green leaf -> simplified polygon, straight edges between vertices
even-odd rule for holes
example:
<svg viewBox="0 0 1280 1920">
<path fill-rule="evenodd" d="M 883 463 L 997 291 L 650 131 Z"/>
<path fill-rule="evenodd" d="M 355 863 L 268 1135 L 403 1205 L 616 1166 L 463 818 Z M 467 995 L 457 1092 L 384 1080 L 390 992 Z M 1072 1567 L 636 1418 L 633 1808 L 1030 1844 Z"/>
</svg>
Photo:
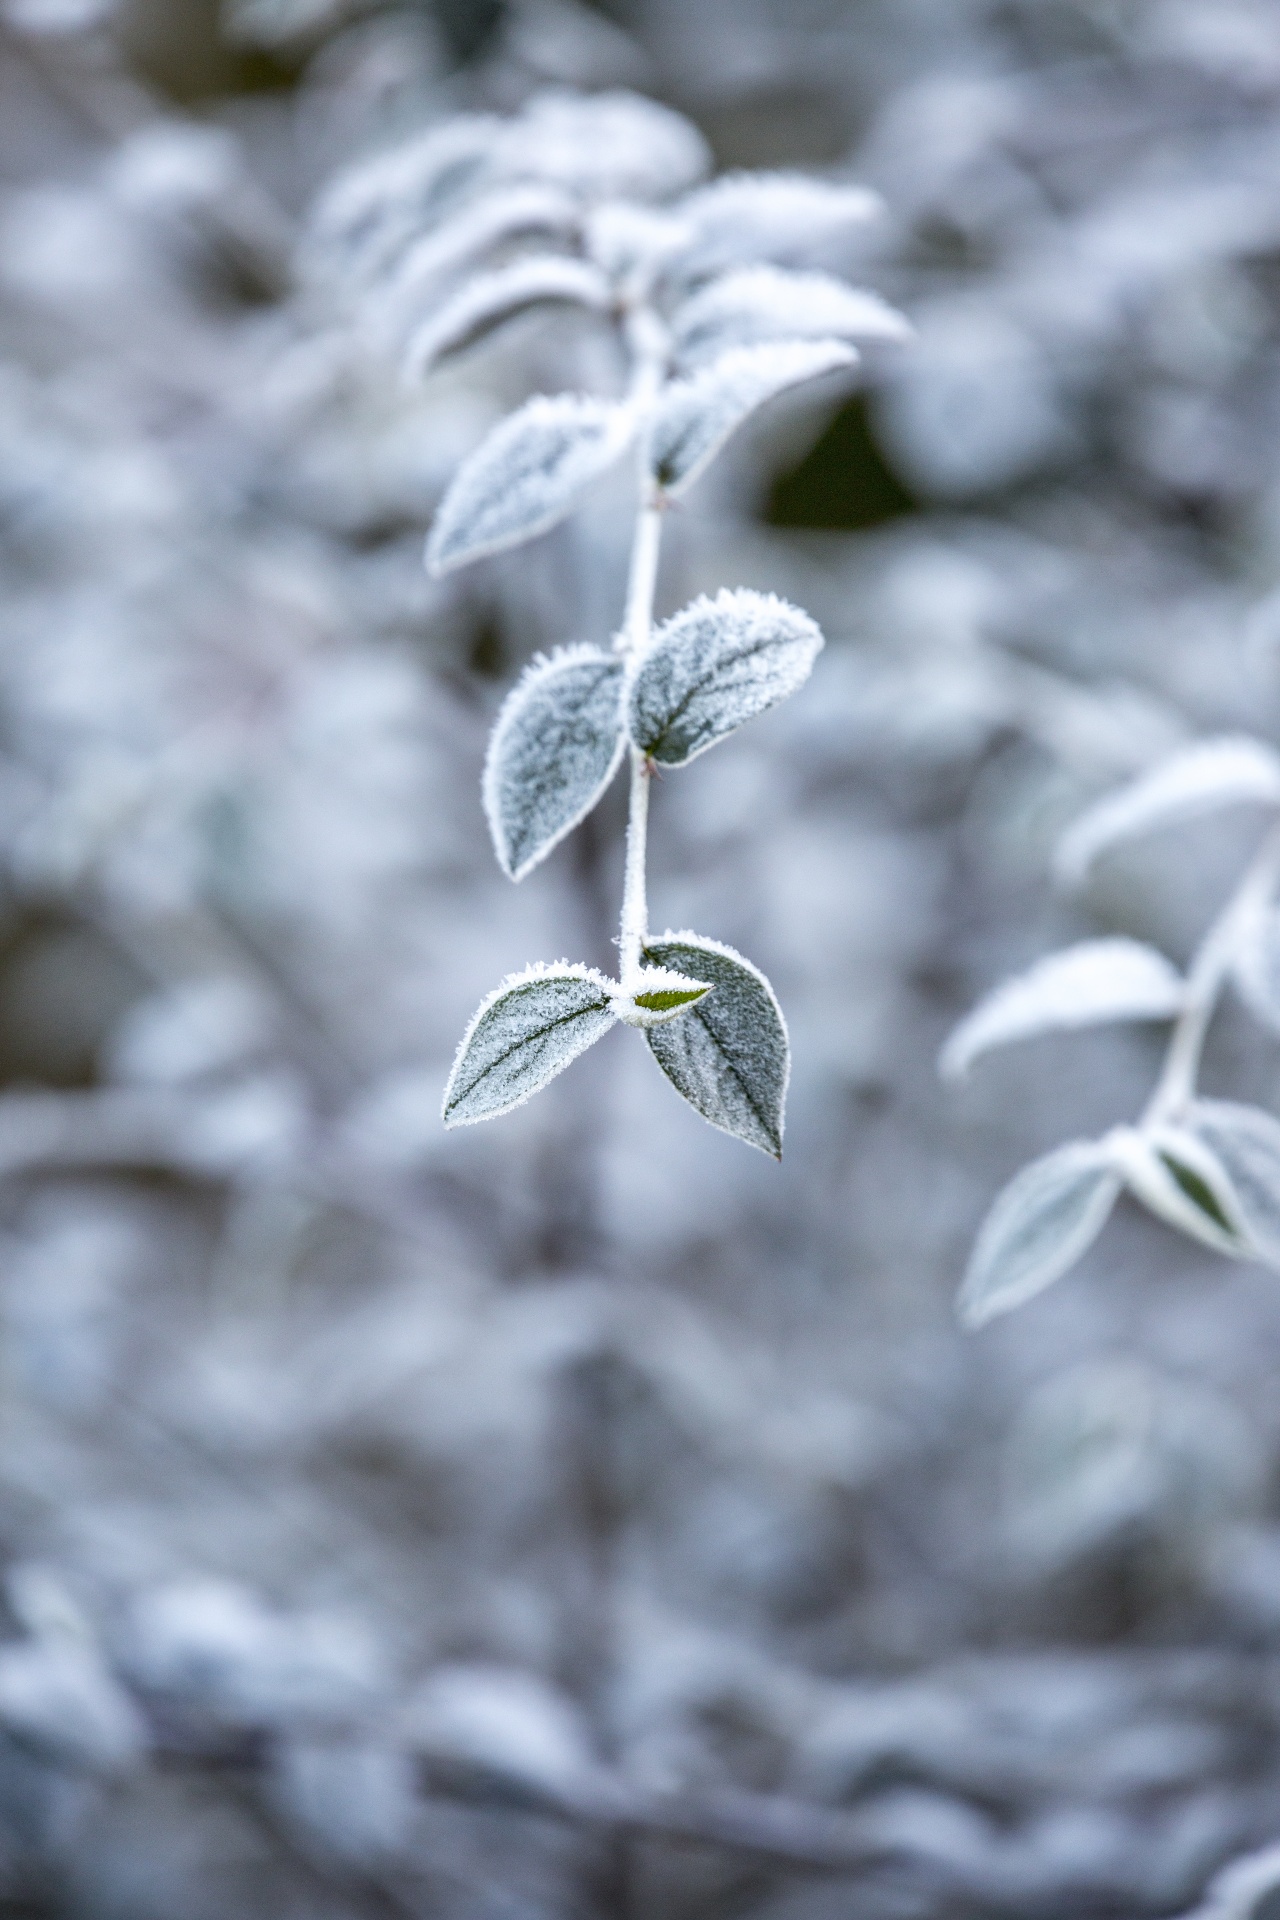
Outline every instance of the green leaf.
<svg viewBox="0 0 1280 1920">
<path fill-rule="evenodd" d="M 693 1003 L 704 996 L 705 989 L 701 991 L 689 990 L 675 990 L 644 992 L 634 995 L 634 1003 L 638 1006 L 653 1011 L 664 1011 L 676 1009 Z"/>
<path fill-rule="evenodd" d="M 1172 1175 L 1181 1191 L 1220 1228 L 1230 1234 L 1235 1234 L 1236 1228 L 1207 1183 L 1195 1171 L 1164 1150 L 1158 1155 Z"/>
<path fill-rule="evenodd" d="M 657 1062 L 678 1092 L 714 1126 L 780 1159 L 789 1064 L 789 1044 L 782 1013 L 766 977 L 732 948 L 687 932 L 669 933 L 645 943 L 645 964 L 665 968 L 708 982 L 713 990 L 670 1023 L 646 1029 L 645 1038 Z"/>
<path fill-rule="evenodd" d="M 1238 1201 L 1228 1175 L 1213 1147 L 1188 1126 L 1165 1122 L 1140 1129 L 1117 1127 L 1107 1136 L 1117 1168 L 1134 1197 L 1159 1218 L 1190 1237 L 1232 1257 L 1252 1257 L 1253 1249 L 1240 1216 Z"/>
<path fill-rule="evenodd" d="M 600 974 L 584 966 L 561 963 L 554 966 L 536 966 L 509 978 L 483 1002 L 464 1035 L 444 1094 L 443 1119 L 447 1127 L 476 1123 L 511 1111 L 539 1090 L 604 1033 L 617 1019 L 616 988 Z"/>
</svg>

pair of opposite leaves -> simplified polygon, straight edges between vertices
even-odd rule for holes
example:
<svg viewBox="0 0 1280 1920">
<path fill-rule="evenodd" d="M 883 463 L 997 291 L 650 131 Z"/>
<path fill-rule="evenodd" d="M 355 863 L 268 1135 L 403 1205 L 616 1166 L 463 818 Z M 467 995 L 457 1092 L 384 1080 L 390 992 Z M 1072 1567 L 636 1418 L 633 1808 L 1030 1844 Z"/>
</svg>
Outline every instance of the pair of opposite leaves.
<svg viewBox="0 0 1280 1920">
<path fill-rule="evenodd" d="M 566 516 L 587 486 L 615 465 L 643 428 L 645 469 L 652 487 L 668 500 L 681 497 L 699 478 L 735 431 L 756 411 L 789 388 L 858 363 L 857 349 L 840 339 L 785 340 L 730 349 L 693 377 L 667 382 L 647 405 L 569 393 L 534 397 L 497 425 L 460 467 L 438 511 L 426 548 L 428 570 L 437 577 L 540 535 Z"/>
<path fill-rule="evenodd" d="M 1176 1124 L 1115 1128 L 1100 1140 L 1071 1142 L 1025 1167 L 998 1196 L 978 1236 L 959 1301 L 961 1317 L 976 1326 L 1032 1298 L 1069 1269 L 1100 1233 L 1123 1187 L 1170 1225 L 1224 1254 L 1280 1266 L 1280 1122 L 1260 1108 L 1195 1098 Z M 1116 937 L 1082 942 L 1042 960 L 989 994 L 952 1034 L 939 1059 L 944 1077 L 959 1078 L 988 1049 L 1050 1031 L 1082 1028 L 1110 1020 L 1174 1019 L 1187 1007 L 1188 983 L 1161 953 L 1137 941 Z M 1098 856 L 1124 840 L 1242 802 L 1280 812 L 1280 755 L 1249 736 L 1227 736 L 1194 743 L 1090 808 L 1065 835 L 1056 854 L 1060 876 L 1070 884 L 1082 881 Z M 1257 1018 L 1280 1031 L 1280 912 L 1260 897 L 1238 922 L 1226 969 Z"/>
<path fill-rule="evenodd" d="M 505 702 L 491 739 L 482 789 L 499 864 L 514 879 L 521 879 L 595 806 L 613 777 L 628 746 L 666 768 L 681 766 L 795 691 L 807 677 L 823 641 L 813 620 L 774 596 L 741 590 L 700 599 L 660 627 L 638 660 L 592 647 L 572 648 L 534 662 Z M 467 1124 L 507 1112 L 527 1099 L 618 1020 L 642 1027 L 653 1055 L 672 1084 L 711 1124 L 779 1157 L 789 1059 L 786 1028 L 765 976 L 728 946 L 683 931 L 645 940 L 640 979 L 624 987 L 589 968 L 567 964 L 536 967 L 503 983 L 481 1006 L 463 1039 L 445 1094 L 445 1124 Z"/>
</svg>

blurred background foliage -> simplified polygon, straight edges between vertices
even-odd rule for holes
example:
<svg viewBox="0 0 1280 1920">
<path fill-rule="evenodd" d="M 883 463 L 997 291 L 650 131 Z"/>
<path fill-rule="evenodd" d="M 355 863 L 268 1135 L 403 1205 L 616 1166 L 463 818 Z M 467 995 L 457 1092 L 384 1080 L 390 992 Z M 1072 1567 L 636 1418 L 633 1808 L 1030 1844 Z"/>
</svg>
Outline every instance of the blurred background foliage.
<svg viewBox="0 0 1280 1920">
<path fill-rule="evenodd" d="M 1280 736 L 1280 14 L 1272 0 L 368 0 L 0 0 L 0 1913 L 142 1920 L 414 1915 L 496 1920 L 1156 1915 L 1191 1907 L 1222 1862 L 1276 1838 L 1280 1753 L 1280 1301 L 1266 1272 L 1226 1266 L 1125 1212 L 1075 1277 L 975 1340 L 955 1331 L 950 1301 L 989 1195 L 1030 1154 L 1133 1108 L 1153 1071 L 1149 1031 L 1037 1041 L 940 1090 L 935 1050 L 975 994 L 1058 939 L 1110 929 L 1186 952 L 1259 831 L 1245 813 L 1116 853 L 1073 900 L 1046 880 L 1052 840 L 1080 805 L 1182 740 L 1224 728 Z M 654 916 L 736 943 L 768 969 L 790 1018 L 795 1057 L 787 1158 L 779 1172 L 677 1109 L 641 1049 L 605 1041 L 531 1107 L 490 1128 L 445 1136 L 438 1097 L 456 1039 L 482 992 L 535 953 L 606 964 L 620 869 L 619 795 L 517 891 L 494 868 L 477 797 L 484 737 L 507 680 L 536 648 L 612 630 L 628 531 L 608 490 L 544 542 L 437 585 L 421 569 L 422 536 L 448 474 L 489 423 L 530 391 L 600 383 L 603 346 L 588 324 L 529 321 L 415 389 L 349 325 L 308 260 L 307 208 L 340 165 L 460 111 L 512 112 L 545 87 L 639 90 L 691 117 L 721 167 L 809 166 L 869 181 L 887 202 L 852 269 L 913 315 L 913 347 L 871 360 L 855 401 L 776 408 L 690 498 L 673 527 L 660 611 L 725 582 L 779 590 L 816 614 L 830 644 L 805 694 L 656 796 Z M 1277 1107 L 1276 1052 L 1228 1008 L 1209 1053 L 1209 1088 Z M 1256 1876 L 1229 1911 L 1262 1916 L 1271 1883 Z"/>
</svg>

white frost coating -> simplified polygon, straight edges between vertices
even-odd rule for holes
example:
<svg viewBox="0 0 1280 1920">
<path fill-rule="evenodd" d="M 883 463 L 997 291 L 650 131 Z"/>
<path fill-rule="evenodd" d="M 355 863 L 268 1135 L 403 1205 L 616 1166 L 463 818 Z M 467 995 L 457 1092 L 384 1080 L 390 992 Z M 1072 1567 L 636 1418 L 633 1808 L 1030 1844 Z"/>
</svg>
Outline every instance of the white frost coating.
<svg viewBox="0 0 1280 1920">
<path fill-rule="evenodd" d="M 1260 1910 L 1267 1895 L 1280 1887 L 1280 1844 L 1273 1844 L 1261 1850 L 1237 1857 L 1211 1879 L 1204 1901 L 1182 1920 L 1250 1920 Z"/>
<path fill-rule="evenodd" d="M 790 1055 L 788 1034 L 780 1006 L 766 977 L 732 947 L 687 931 L 669 932 L 645 942 L 645 959 L 656 966 L 677 969 L 708 980 L 715 990 L 674 1024 L 647 1031 L 646 1038 L 653 1056 L 672 1085 L 711 1125 L 781 1160 Z"/>
<path fill-rule="evenodd" d="M 583 225 L 587 254 L 612 278 L 634 277 L 644 283 L 670 256 L 689 244 L 692 234 L 687 224 L 660 209 L 640 206 L 628 201 L 609 201 L 592 208 Z"/>
<path fill-rule="evenodd" d="M 1107 1142 L 1071 1142 L 1025 1167 L 997 1196 L 979 1232 L 957 1302 L 957 1311 L 964 1324 L 972 1329 L 1024 1303 L 1061 1277 L 1080 1259 L 1104 1226 L 1122 1186 Z"/>
<path fill-rule="evenodd" d="M 701 277 L 742 263 L 766 260 L 801 263 L 821 253 L 883 210 L 880 197 L 866 188 L 825 182 L 799 173 L 777 172 L 733 172 L 685 197 L 673 211 L 692 226 L 695 238 L 680 263 L 687 274 Z"/>
<path fill-rule="evenodd" d="M 387 284 L 387 298 L 394 301 L 420 300 L 438 286 L 444 276 L 451 276 L 495 247 L 536 233 L 567 239 L 577 233 L 582 213 L 576 201 L 558 188 L 523 183 L 483 195 L 408 247 Z"/>
<path fill-rule="evenodd" d="M 698 375 L 668 384 L 658 396 L 648 427 L 645 458 L 648 469 L 668 497 L 679 497 L 694 483 L 736 429 L 760 406 L 791 386 L 857 363 L 857 350 L 837 339 L 809 341 L 785 341 L 729 350 Z"/>
<path fill-rule="evenodd" d="M 500 423 L 462 464 L 440 505 L 427 545 L 427 566 L 436 577 L 481 557 L 509 548 L 544 532 L 568 513 L 581 490 L 619 458 L 634 434 L 634 417 L 626 407 L 565 393 L 552 398 L 538 396 Z"/>
<path fill-rule="evenodd" d="M 388 247 L 415 233 L 458 192 L 474 184 L 487 171 L 506 131 L 503 121 L 492 115 L 463 115 L 391 149 L 360 160 L 338 174 L 319 199 L 312 221 L 312 233 L 319 242 L 352 250 L 367 265 L 386 254 Z"/>
<path fill-rule="evenodd" d="M 699 362 L 730 346 L 756 345 L 765 340 L 822 338 L 902 342 L 913 332 L 905 317 L 874 292 L 852 287 L 829 273 L 788 271 L 767 264 L 733 270 L 703 286 L 677 309 L 671 324 L 679 357 L 686 362 Z"/>
<path fill-rule="evenodd" d="M 483 802 L 499 864 L 512 880 L 520 881 L 590 812 L 612 779 L 626 746 L 621 707 L 625 668 L 619 656 L 585 645 L 534 659 L 504 702 L 490 738 L 482 785 Z"/>
<path fill-rule="evenodd" d="M 710 983 L 665 966 L 643 966 L 631 991 L 620 991 L 616 1000 L 619 1019 L 628 1026 L 644 1029 L 665 1025 L 680 1018 L 714 989 Z M 658 1001 L 673 1000 L 676 1004 L 641 1004 L 645 1000 Z"/>
<path fill-rule="evenodd" d="M 610 305 L 610 287 L 603 274 L 588 263 L 552 254 L 526 258 L 476 277 L 416 330 L 405 353 L 406 374 L 420 377 L 445 356 L 469 347 L 498 325 L 533 306 L 552 302 L 577 304 L 602 313 Z"/>
<path fill-rule="evenodd" d="M 1236 1197 L 1223 1165 L 1203 1139 L 1179 1126 L 1167 1124 L 1144 1130 L 1119 1126 L 1105 1140 L 1131 1194 L 1153 1213 L 1169 1225 L 1221 1253 L 1233 1257 L 1249 1257 L 1254 1251 L 1245 1233 Z"/>
<path fill-rule="evenodd" d="M 1164 956 L 1150 946 L 1123 937 L 1082 942 L 1048 957 L 993 990 L 955 1029 L 939 1055 L 939 1070 L 946 1079 L 962 1076 L 978 1056 L 991 1048 L 1048 1031 L 1081 1027 L 1111 1020 L 1168 1018 L 1178 1014 L 1185 997 L 1185 982 Z"/>
<path fill-rule="evenodd" d="M 1066 833 L 1059 844 L 1055 863 L 1060 880 L 1073 884 L 1082 881 L 1096 857 L 1114 843 L 1157 828 L 1168 826 L 1222 806 L 1251 802 L 1280 807 L 1280 756 L 1250 736 L 1226 736 L 1196 744 L 1175 754 L 1152 770 L 1091 807 Z"/>
<path fill-rule="evenodd" d="M 523 1104 L 596 1040 L 617 1020 L 616 985 L 596 970 L 575 963 L 536 964 L 508 978 L 483 1001 L 464 1034 L 444 1093 L 442 1116 L 447 1127 L 471 1124 L 504 1114 Z"/>
<path fill-rule="evenodd" d="M 651 646 L 636 668 L 627 703 L 627 720 L 632 740 L 641 752 L 663 765 L 681 766 L 748 721 L 775 706 L 804 683 L 824 642 L 811 617 L 774 595 L 745 590 L 722 590 L 713 600 L 703 596 L 659 628 Z"/>
<path fill-rule="evenodd" d="M 535 95 L 506 129 L 506 143 L 499 164 L 577 189 L 594 199 L 632 196 L 659 200 L 684 189 L 707 173 L 710 151 L 698 130 L 678 112 L 644 96 L 620 88 L 587 95 L 552 88 Z"/>
<path fill-rule="evenodd" d="M 464 1765 L 557 1805 L 576 1805 L 590 1793 L 597 1773 L 589 1736 L 570 1700 L 531 1673 L 516 1667 L 460 1665 L 437 1668 L 400 1710 L 398 1731 L 412 1749 L 430 1761 Z"/>
<path fill-rule="evenodd" d="M 1258 1020 L 1273 1031 L 1280 1032 L 1280 910 L 1268 905 L 1249 915 L 1242 926 L 1237 951 L 1233 957 L 1232 970 L 1237 985 L 1246 1004 Z"/>
<path fill-rule="evenodd" d="M 79 1771 L 104 1775 L 125 1771 L 142 1762 L 148 1746 L 147 1728 L 128 1693 L 110 1671 L 95 1647 L 65 1636 L 10 1642 L 0 1652 L 0 1728 L 48 1760 Z"/>
<path fill-rule="evenodd" d="M 1280 1266 L 1280 1121 L 1267 1111 L 1238 1102 L 1197 1101 L 1186 1117 L 1186 1128 L 1207 1145 L 1226 1175 L 1234 1195 L 1235 1211 L 1257 1257 L 1272 1267 Z"/>
</svg>

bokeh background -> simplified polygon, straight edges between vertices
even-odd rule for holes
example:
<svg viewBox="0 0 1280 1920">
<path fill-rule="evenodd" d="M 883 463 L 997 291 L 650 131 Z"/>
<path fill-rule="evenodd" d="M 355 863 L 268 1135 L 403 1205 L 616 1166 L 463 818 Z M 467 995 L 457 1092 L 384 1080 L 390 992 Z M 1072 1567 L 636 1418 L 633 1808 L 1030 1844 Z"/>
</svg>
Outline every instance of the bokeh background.
<svg viewBox="0 0 1280 1920">
<path fill-rule="evenodd" d="M 1185 956 L 1260 831 L 1248 812 L 1134 844 L 1069 899 L 1047 877 L 1055 835 L 1097 793 L 1201 732 L 1280 729 L 1280 11 L 1273 0 L 169 0 L 165 0 L 1 0 L 0 69 L 0 1914 L 112 1920 L 836 1920 L 1169 1915 L 1192 1907 L 1223 1862 L 1280 1838 L 1280 1295 L 1274 1275 L 1219 1262 L 1123 1209 L 1077 1274 L 976 1338 L 957 1331 L 951 1305 L 975 1226 L 994 1192 L 1031 1153 L 1134 1114 L 1157 1069 L 1148 1028 L 1029 1043 L 940 1086 L 936 1048 L 977 994 L 1057 941 L 1116 930 Z M 440 1085 L 474 1004 L 508 969 L 563 953 L 606 965 L 620 881 L 620 794 L 518 890 L 494 866 L 477 795 L 486 731 L 511 676 L 538 647 L 606 634 L 618 619 L 628 526 L 608 494 L 539 544 L 435 585 L 421 567 L 423 530 L 457 460 L 526 393 L 595 382 L 602 346 L 587 323 L 527 321 L 415 388 L 353 332 L 307 252 L 308 208 L 341 166 L 461 111 L 513 112 L 546 87 L 637 90 L 688 115 L 721 167 L 801 166 L 869 182 L 887 203 L 849 268 L 912 315 L 914 343 L 870 358 L 862 390 L 770 410 L 673 519 L 660 610 L 727 583 L 779 590 L 819 618 L 829 646 L 804 694 L 659 790 L 653 811 L 653 919 L 730 940 L 769 972 L 790 1018 L 795 1064 L 783 1167 L 703 1127 L 622 1030 L 505 1121 L 446 1136 Z M 1279 1044 L 1228 1006 L 1213 1031 L 1206 1084 L 1275 1108 Z"/>
</svg>

